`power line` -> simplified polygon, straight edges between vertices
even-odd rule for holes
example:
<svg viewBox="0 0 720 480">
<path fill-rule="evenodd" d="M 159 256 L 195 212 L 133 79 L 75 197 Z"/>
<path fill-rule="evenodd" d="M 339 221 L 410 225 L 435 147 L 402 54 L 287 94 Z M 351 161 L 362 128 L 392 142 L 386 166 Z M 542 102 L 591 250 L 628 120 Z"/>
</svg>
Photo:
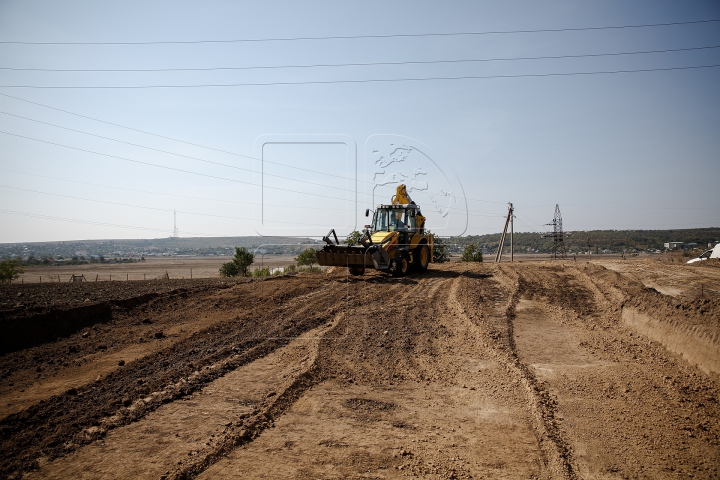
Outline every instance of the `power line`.
<svg viewBox="0 0 720 480">
<path fill-rule="evenodd" d="M 110 122 L 92 117 L 69 111 L 47 105 L 0 92 L 0 95 L 17 100 L 63 113 L 76 116 L 101 123 L 156 137 L 181 143 L 218 152 L 254 160 L 264 161 L 268 163 L 295 169 L 315 173 L 346 179 L 345 177 L 324 172 L 320 172 L 307 169 L 300 167 L 275 162 L 258 159 L 254 157 L 198 144 L 158 134 Z"/>
<path fill-rule="evenodd" d="M 209 201 L 245 205 L 252 205 L 257 206 L 262 205 L 271 207 L 290 208 L 308 209 L 328 211 L 347 211 L 344 209 L 335 209 L 320 207 L 316 207 L 293 205 L 281 205 L 265 203 L 260 204 L 252 202 L 247 202 L 232 200 L 193 196 L 166 193 L 148 190 L 135 189 L 81 181 L 43 175 L 35 174 L 8 169 L 0 168 L 0 171 L 4 171 L 24 175 L 84 185 L 141 193 L 179 198 L 184 198 L 188 199 Z"/>
<path fill-rule="evenodd" d="M 238 67 L 156 68 L 148 69 L 64 69 L 40 68 L 0 67 L 0 70 L 17 71 L 62 72 L 133 72 L 137 73 L 150 72 L 214 71 L 229 71 L 268 69 L 320 68 L 367 66 L 425 65 L 434 64 L 448 64 L 505 61 L 517 61 L 551 59 L 584 58 L 589 58 L 611 56 L 623 56 L 704 50 L 720 48 L 720 44 L 713 46 L 707 46 L 671 49 L 589 54 L 518 57 L 509 57 L 474 59 L 437 60 L 425 61 L 372 62 L 365 62 L 334 64 L 312 64 Z"/>
<path fill-rule="evenodd" d="M 0 113 L 29 121 L 38 123 L 82 134 L 116 142 L 158 152 L 177 156 L 202 162 L 249 172 L 282 179 L 328 188 L 342 190 L 346 190 L 341 187 L 337 187 L 299 179 L 262 172 L 258 172 L 254 170 L 200 158 L 159 149 L 95 134 L 54 124 L 22 116 L 2 111 Z M 346 178 L 348 181 L 353 179 Z"/>
<path fill-rule="evenodd" d="M 255 186 L 259 186 L 265 188 L 325 198 L 336 200 L 347 201 L 348 199 L 324 195 L 281 188 L 254 184 L 254 183 L 223 177 L 172 167 L 147 162 L 89 150 L 57 143 L 26 136 L 3 131 L 0 131 L 0 134 L 8 135 L 43 143 L 97 155 L 145 165 L 199 176 Z"/>
<path fill-rule="evenodd" d="M 0 171 L 4 171 L 24 175 L 77 184 L 84 185 L 115 189 L 119 190 L 180 198 L 185 198 L 195 200 L 202 200 L 219 202 L 237 204 L 283 208 L 297 208 L 305 210 L 340 211 L 347 212 L 347 209 L 337 209 L 322 207 L 310 207 L 295 205 L 282 205 L 267 203 L 257 204 L 259 203 L 217 199 L 213 198 L 171 194 L 147 190 L 134 189 L 130 188 L 72 180 L 44 175 L 28 173 L 4 168 L 0 168 Z M 478 212 L 482 214 L 467 213 L 469 216 L 484 217 L 503 217 L 492 212 L 456 208 L 452 207 L 450 209 L 471 212 Z M 54 195 L 77 199 L 84 199 L 82 198 L 39 191 L 37 192 L 30 190 L 17 187 L 4 186 L 4 188 L 9 188 L 24 191 Z M 85 200 L 109 203 L 126 206 L 136 206 L 90 199 Z M 192 212 L 179 211 L 180 213 L 191 214 L 196 214 Z M 169 209 L 159 209 L 165 211 L 172 211 Z M 228 217 L 232 218 L 245 219 L 237 217 Z"/>
<path fill-rule="evenodd" d="M 254 186 L 260 186 L 253 183 L 240 180 L 223 177 L 172 167 L 152 163 L 109 154 L 102 153 L 57 143 L 16 134 L 3 131 L 0 131 L 1 134 L 9 135 L 34 141 L 97 155 L 150 166 L 204 177 L 227 181 Z M 305 192 L 263 185 L 262 187 L 265 188 L 313 196 L 345 201 L 346 199 L 307 192 Z"/>
<path fill-rule="evenodd" d="M 2 111 L 0 113 L 10 116 L 78 133 L 137 147 L 199 161 L 207 163 L 259 174 L 261 173 L 254 170 L 244 168 L 200 158 L 177 153 L 154 148 L 109 137 L 99 135 L 83 131 L 22 116 Z M 341 187 L 337 187 L 268 173 L 262 172 L 262 175 L 284 179 L 344 191 L 347 191 Z M 581 205 L 566 205 L 569 207 L 594 208 L 628 208 L 626 207 L 589 206 Z M 633 208 L 666 209 L 666 207 L 635 207 Z M 277 205 L 263 204 L 267 206 L 294 207 L 289 205 Z M 696 207 L 667 207 L 675 209 L 687 209 Z M 361 180 L 356 180 L 361 183 L 373 184 L 374 183 Z M 700 208 L 711 209 L 715 207 L 697 207 Z M 467 210 L 470 212 L 478 212 L 475 210 Z M 467 199 L 477 201 L 485 201 L 483 200 Z M 346 176 L 340 178 L 348 180 Z M 527 208 L 540 208 L 538 207 L 524 207 Z M 483 213 L 494 213 L 492 212 L 480 212 Z M 504 203 L 502 202 L 492 202 L 495 203 Z"/>
<path fill-rule="evenodd" d="M 535 227 L 529 225 L 524 222 L 518 218 L 515 219 L 523 226 L 534 231 Z M 527 233 L 525 232 L 517 232 L 520 233 Z"/>
<path fill-rule="evenodd" d="M 121 203 L 95 199 L 86 198 L 54 193 L 8 186 L 0 184 L 0 188 L 4 188 L 9 189 L 59 197 L 77 200 L 127 207 L 167 212 L 177 212 L 188 215 L 194 215 L 199 216 L 251 221 L 256 220 L 251 218 L 211 214 L 177 210 L 146 206 Z M 324 224 L 312 224 L 305 222 L 294 222 L 270 220 L 264 222 L 300 225 L 321 226 L 327 226 Z"/>
<path fill-rule="evenodd" d="M 317 85 L 340 84 L 390 83 L 405 82 L 438 81 L 484 79 L 525 78 L 556 77 L 602 75 L 667 71 L 672 71 L 713 68 L 720 67 L 720 64 L 642 69 L 580 72 L 531 74 L 494 75 L 482 76 L 429 77 L 415 77 L 384 79 L 359 79 L 316 81 L 284 82 L 260 82 L 244 83 L 167 85 L 88 85 L 84 86 L 66 85 L 0 85 L 0 88 L 54 89 L 153 89 L 166 88 L 170 89 L 185 88 L 212 88 L 235 87 L 269 86 Z"/>
<path fill-rule="evenodd" d="M 715 210 L 719 207 L 667 207 L 663 206 L 651 207 L 623 206 L 610 206 L 588 205 L 565 205 L 565 207 L 582 208 L 597 208 L 612 209 L 635 210 L 669 210 L 673 209 L 678 210 L 687 210 L 710 209 Z M 525 206 L 524 209 L 537 208 L 548 208 L 553 206 L 551 205 L 540 205 L 538 206 Z"/>
<path fill-rule="evenodd" d="M 161 229 L 149 227 L 143 227 L 131 225 L 117 224 L 87 220 L 63 217 L 59 217 L 48 215 L 0 209 L 0 213 L 25 217 L 46 219 L 65 222 L 85 224 L 127 229 L 168 233 L 172 231 L 169 229 Z M 210 237 L 230 237 L 238 235 L 223 235 L 215 233 L 211 233 L 187 231 L 183 231 L 183 233 L 192 235 Z M 320 236 L 307 235 L 300 238 L 311 238 Z"/>
<path fill-rule="evenodd" d="M 266 161 L 257 158 L 237 153 L 219 149 L 166 136 L 103 120 L 51 106 L 18 97 L 0 92 L 0 96 L 3 96 L 34 105 L 52 110 L 86 119 L 140 133 L 197 147 L 228 154 L 253 160 Z M 333 174 L 280 163 L 279 162 L 265 161 L 268 163 L 304 171 L 314 173 L 335 177 L 346 180 L 346 177 Z M 505 204 L 505 202 L 494 201 L 464 197 L 458 197 L 470 201 L 489 203 Z M 372 183 L 359 180 L 357 181 L 367 183 Z"/>
<path fill-rule="evenodd" d="M 203 213 L 164 208 L 154 207 L 101 200 L 43 191 L 10 186 L 0 184 L 0 188 L 52 196 L 71 199 L 118 206 L 166 212 L 175 212 L 190 215 L 228 219 L 252 221 L 257 220 L 252 218 Z M 327 227 L 327 224 L 317 224 L 305 222 L 299 222 L 272 220 L 264 220 L 265 222 L 274 223 L 300 225 Z M 475 216 L 488 217 L 491 215 L 477 215 L 469 214 L 469 216 Z M 331 209 L 324 209 L 329 211 Z"/>
<path fill-rule="evenodd" d="M 162 229 L 146 227 L 118 224 L 114 224 L 103 222 L 62 217 L 58 217 L 47 215 L 21 212 L 10 210 L 0 209 L 0 213 L 26 217 L 47 219 L 68 222 L 119 228 L 138 230 L 160 232 L 170 232 L 166 229 Z M 209 236 L 225 236 L 223 235 L 218 235 L 195 232 L 184 232 L 196 235 Z"/>
<path fill-rule="evenodd" d="M 352 35 L 346 36 L 300 37 L 287 37 L 244 39 L 234 39 L 220 40 L 216 39 L 204 40 L 126 42 L 40 42 L 18 41 L 0 41 L 0 44 L 31 45 L 64 45 L 68 46 L 75 45 L 154 45 L 177 44 L 212 44 L 235 43 L 281 42 L 294 41 L 315 41 L 361 39 L 410 38 L 434 37 L 470 36 L 515 34 L 544 33 L 627 29 L 699 24 L 718 22 L 720 19 L 709 19 L 692 21 L 646 24 L 638 24 L 590 27 L 579 27 L 548 29 L 483 31 L 467 32 L 446 32 L 411 34 Z"/>
<path fill-rule="evenodd" d="M 538 226 L 542 227 L 543 225 L 536 222 L 532 219 L 521 212 L 516 212 L 518 213 L 527 219 L 532 223 Z M 528 225 L 524 225 L 530 228 L 534 228 L 533 227 L 529 227 Z M 522 222 L 521 222 L 521 223 L 525 224 Z"/>
</svg>

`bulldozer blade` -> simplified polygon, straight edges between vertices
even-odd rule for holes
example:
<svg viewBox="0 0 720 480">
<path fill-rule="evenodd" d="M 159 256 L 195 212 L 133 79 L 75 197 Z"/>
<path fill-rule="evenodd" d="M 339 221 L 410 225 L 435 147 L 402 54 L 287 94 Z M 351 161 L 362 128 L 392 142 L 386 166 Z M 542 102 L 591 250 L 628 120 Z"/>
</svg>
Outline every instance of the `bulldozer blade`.
<svg viewBox="0 0 720 480">
<path fill-rule="evenodd" d="M 366 252 L 366 248 L 358 247 L 335 245 L 327 245 L 324 249 L 316 252 L 319 265 L 324 266 L 357 266 L 372 267 L 373 263 L 372 256 Z"/>
</svg>

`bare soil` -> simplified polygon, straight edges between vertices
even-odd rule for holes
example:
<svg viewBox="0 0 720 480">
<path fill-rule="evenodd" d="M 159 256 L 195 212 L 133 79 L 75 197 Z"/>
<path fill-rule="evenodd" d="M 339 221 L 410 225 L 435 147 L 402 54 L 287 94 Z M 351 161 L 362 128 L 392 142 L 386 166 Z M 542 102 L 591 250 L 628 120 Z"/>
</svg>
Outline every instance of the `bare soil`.
<svg viewBox="0 0 720 480">
<path fill-rule="evenodd" d="M 10 338 L 0 366 L 0 476 L 11 478 L 353 478 L 720 478 L 720 269 L 713 265 L 686 265 L 647 260 L 578 261 L 432 265 L 428 272 L 397 279 L 375 272 L 352 278 L 341 271 L 236 281 L 213 279 L 108 283 L 13 285 L 0 290 L 0 326 Z M 38 332 L 50 331 L 62 322 L 63 333 L 24 345 L 23 325 L 40 326 Z"/>
<path fill-rule="evenodd" d="M 147 257 L 145 262 L 123 263 L 94 263 L 79 265 L 45 266 L 40 265 L 36 266 L 25 267 L 24 272 L 12 283 L 68 283 L 73 275 L 82 276 L 86 282 L 115 282 L 166 279 L 182 279 L 217 278 L 219 269 L 224 263 L 231 261 L 231 256 L 223 257 Z M 284 267 L 295 263 L 292 255 L 263 255 L 257 254 L 252 268 L 268 267 L 273 268 Z"/>
</svg>

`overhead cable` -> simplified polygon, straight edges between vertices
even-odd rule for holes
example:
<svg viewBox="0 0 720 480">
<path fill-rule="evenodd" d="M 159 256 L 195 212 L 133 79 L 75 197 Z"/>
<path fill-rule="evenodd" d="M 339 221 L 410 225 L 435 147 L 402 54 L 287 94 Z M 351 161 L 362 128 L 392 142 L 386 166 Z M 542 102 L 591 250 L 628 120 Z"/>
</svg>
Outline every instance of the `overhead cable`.
<svg viewBox="0 0 720 480">
<path fill-rule="evenodd" d="M 134 69 L 130 68 L 91 69 L 75 68 L 66 68 L 0 67 L 0 70 L 15 71 L 64 72 L 104 72 L 108 73 L 129 72 L 139 73 L 148 72 L 218 71 L 229 71 L 269 69 L 321 68 L 371 66 L 423 65 L 436 64 L 447 64 L 510 61 L 543 60 L 550 59 L 585 58 L 590 58 L 610 56 L 623 56 L 705 50 L 720 48 L 720 45 L 670 49 L 588 54 L 519 57 L 506 57 L 475 59 L 463 59 L 415 61 L 377 62 L 363 62 L 332 64 L 308 64 L 236 67 L 193 67 Z"/>
<path fill-rule="evenodd" d="M 67 114 L 128 130 L 184 144 L 245 158 L 253 160 L 265 161 L 272 164 L 286 167 L 313 173 L 320 174 L 347 180 L 347 177 L 337 175 L 329 173 L 281 163 L 277 162 L 268 161 L 245 155 L 183 140 L 154 133 L 111 122 L 55 107 L 25 99 L 15 96 L 0 92 L 0 96 L 2 96 L 30 104 Z M 457 198 L 462 198 L 466 200 L 484 203 L 505 204 L 506 202 L 495 201 L 458 196 Z"/>
<path fill-rule="evenodd" d="M 188 84 L 182 85 L 173 84 L 141 85 L 28 85 L 17 84 L 0 85 L 0 88 L 55 89 L 164 89 L 197 88 L 251 87 L 274 86 L 315 85 L 344 84 L 387 83 L 410 82 L 468 80 L 495 79 L 557 77 L 603 75 L 635 73 L 668 71 L 695 70 L 720 67 L 720 64 L 639 69 L 632 69 L 597 71 L 557 73 L 492 75 L 478 76 L 471 75 L 463 76 L 417 77 L 372 79 L 320 80 L 308 81 L 225 83 Z"/>
<path fill-rule="evenodd" d="M 141 41 L 107 42 L 66 42 L 14 41 L 8 40 L 0 41 L 0 44 L 29 45 L 73 45 L 77 46 L 86 45 L 141 45 L 206 44 L 277 42 L 300 41 L 316 41 L 362 39 L 411 38 L 435 37 L 470 36 L 520 34 L 570 32 L 646 28 L 686 25 L 704 24 L 720 22 L 720 19 L 701 20 L 678 22 L 618 25 L 606 26 L 535 29 L 456 32 L 444 32 L 426 33 L 353 35 L 335 36 L 301 37 L 282 37 L 230 39 L 182 40 Z"/>
</svg>

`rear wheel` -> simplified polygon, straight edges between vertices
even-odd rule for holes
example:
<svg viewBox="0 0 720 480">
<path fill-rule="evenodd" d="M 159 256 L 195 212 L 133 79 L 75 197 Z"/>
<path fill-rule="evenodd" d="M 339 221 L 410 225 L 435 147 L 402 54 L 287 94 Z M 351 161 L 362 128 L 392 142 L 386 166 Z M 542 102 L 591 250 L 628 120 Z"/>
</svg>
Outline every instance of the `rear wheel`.
<svg viewBox="0 0 720 480">
<path fill-rule="evenodd" d="M 408 256 L 403 253 L 398 253 L 393 261 L 394 265 L 393 274 L 395 276 L 403 276 L 407 274 L 410 266 Z"/>
<path fill-rule="evenodd" d="M 363 266 L 352 266 L 348 267 L 350 274 L 357 276 L 364 275 L 365 271 L 365 267 Z"/>
<path fill-rule="evenodd" d="M 416 250 L 415 254 L 416 258 L 415 265 L 420 272 L 425 272 L 428 268 L 430 260 L 430 250 L 427 244 L 421 244 Z"/>
</svg>

